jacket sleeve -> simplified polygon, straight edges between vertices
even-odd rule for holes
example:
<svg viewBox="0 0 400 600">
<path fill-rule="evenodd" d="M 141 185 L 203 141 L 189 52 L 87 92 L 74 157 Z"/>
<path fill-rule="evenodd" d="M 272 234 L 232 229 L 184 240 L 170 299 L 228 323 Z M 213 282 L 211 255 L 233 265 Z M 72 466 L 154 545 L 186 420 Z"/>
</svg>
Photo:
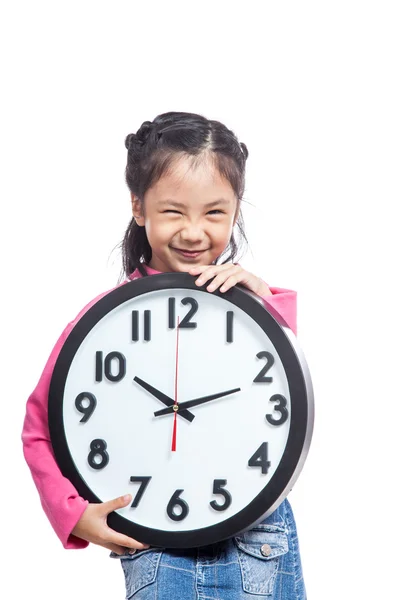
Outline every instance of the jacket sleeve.
<svg viewBox="0 0 400 600">
<path fill-rule="evenodd" d="M 59 338 L 49 358 L 37 385 L 27 401 L 25 418 L 22 433 L 23 451 L 39 494 L 42 506 L 52 526 L 65 548 L 72 549 L 85 548 L 89 543 L 72 535 L 71 532 L 80 518 L 85 509 L 88 502 L 81 498 L 72 484 L 62 474 L 57 464 L 53 453 L 48 426 L 48 393 L 53 370 L 59 353 L 73 326 L 71 323 Z"/>
<path fill-rule="evenodd" d="M 51 443 L 48 424 L 48 396 L 51 379 L 55 364 L 62 347 L 74 326 L 84 313 L 107 292 L 93 300 L 82 310 L 74 321 L 69 324 L 61 335 L 53 349 L 38 383 L 27 402 L 22 434 L 23 452 L 39 494 L 42 506 L 52 526 L 65 548 L 70 549 L 80 549 L 88 546 L 88 542 L 70 534 L 82 515 L 88 503 L 80 496 L 75 488 L 68 479 L 63 476 L 56 462 Z"/>
<path fill-rule="evenodd" d="M 288 326 L 296 336 L 297 332 L 297 292 L 277 287 L 270 287 L 271 295 L 263 297 L 262 298 L 267 309 L 272 309 L 272 314 L 277 313 L 278 319 Z"/>
</svg>

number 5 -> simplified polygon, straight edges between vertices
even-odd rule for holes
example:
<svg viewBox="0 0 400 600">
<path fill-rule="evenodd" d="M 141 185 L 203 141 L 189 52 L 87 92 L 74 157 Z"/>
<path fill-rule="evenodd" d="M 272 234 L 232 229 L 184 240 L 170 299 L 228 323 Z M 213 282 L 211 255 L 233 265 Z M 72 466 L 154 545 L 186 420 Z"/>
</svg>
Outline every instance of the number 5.
<svg viewBox="0 0 400 600">
<path fill-rule="evenodd" d="M 230 505 L 232 501 L 231 495 L 226 489 L 222 489 L 227 485 L 227 480 L 219 479 L 215 479 L 213 486 L 213 494 L 217 494 L 222 495 L 225 500 L 224 504 L 219 504 L 214 500 L 210 501 L 210 505 L 214 510 L 219 511 L 223 511 L 227 509 Z"/>
</svg>

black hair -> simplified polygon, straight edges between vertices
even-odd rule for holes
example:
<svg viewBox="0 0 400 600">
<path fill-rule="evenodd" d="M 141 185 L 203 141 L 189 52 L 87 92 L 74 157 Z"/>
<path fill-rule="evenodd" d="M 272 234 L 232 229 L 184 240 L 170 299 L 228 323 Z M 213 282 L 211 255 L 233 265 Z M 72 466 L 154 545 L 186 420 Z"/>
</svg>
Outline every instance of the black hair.
<svg viewBox="0 0 400 600">
<path fill-rule="evenodd" d="M 224 263 L 237 259 L 239 249 L 247 242 L 240 205 L 244 191 L 245 179 L 245 167 L 248 151 L 244 143 L 240 143 L 235 134 L 220 122 L 207 119 L 201 115 L 183 112 L 168 112 L 158 116 L 151 122 L 146 120 L 136 133 L 131 133 L 126 137 L 125 144 L 128 152 L 125 176 L 130 192 L 143 202 L 144 196 L 148 189 L 157 182 L 168 169 L 176 158 L 185 154 L 193 157 L 194 161 L 208 157 L 213 160 L 221 175 L 229 181 L 237 197 L 239 204 L 239 211 L 236 226 L 238 238 L 232 233 L 229 244 L 222 254 L 215 262 L 219 260 Z M 123 271 L 127 277 L 138 268 L 142 275 L 146 275 L 144 264 L 150 263 L 152 252 L 144 227 L 138 225 L 133 217 L 127 228 L 121 244 L 122 251 Z"/>
</svg>

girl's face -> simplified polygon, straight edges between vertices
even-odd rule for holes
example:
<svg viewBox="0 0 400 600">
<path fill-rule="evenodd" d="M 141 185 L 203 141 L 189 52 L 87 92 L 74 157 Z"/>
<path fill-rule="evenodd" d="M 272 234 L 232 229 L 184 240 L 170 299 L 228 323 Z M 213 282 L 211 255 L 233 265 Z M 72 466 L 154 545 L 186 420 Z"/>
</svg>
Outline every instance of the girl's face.
<svg viewBox="0 0 400 600">
<path fill-rule="evenodd" d="M 143 205 L 136 197 L 132 198 L 133 214 L 138 225 L 146 228 L 147 237 L 152 250 L 152 258 L 148 265 L 159 272 L 187 272 L 192 266 L 209 265 L 224 251 L 229 242 L 238 211 L 238 201 L 230 183 L 219 172 L 211 162 L 206 160 L 194 167 L 188 158 L 184 158 L 175 164 L 170 173 L 166 173 L 145 193 Z"/>
</svg>

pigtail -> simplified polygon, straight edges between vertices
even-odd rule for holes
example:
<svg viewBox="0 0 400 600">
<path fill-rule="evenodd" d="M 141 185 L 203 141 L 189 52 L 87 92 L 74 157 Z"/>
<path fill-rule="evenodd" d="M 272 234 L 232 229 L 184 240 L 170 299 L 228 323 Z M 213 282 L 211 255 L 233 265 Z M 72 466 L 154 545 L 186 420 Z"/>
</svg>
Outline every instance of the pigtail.
<svg viewBox="0 0 400 600">
<path fill-rule="evenodd" d="M 152 251 L 146 233 L 145 227 L 137 225 L 136 220 L 132 218 L 127 228 L 121 245 L 122 249 L 123 265 L 124 274 L 128 275 L 132 273 L 137 269 L 143 276 L 147 275 L 144 265 L 150 262 L 152 255 Z"/>
<path fill-rule="evenodd" d="M 248 242 L 245 231 L 243 217 L 240 210 L 238 217 L 235 227 L 238 233 L 237 237 L 235 236 L 235 232 L 233 232 L 228 245 L 223 254 L 217 260 L 222 264 L 230 262 L 238 261 L 242 256 L 246 248 L 247 248 Z"/>
<path fill-rule="evenodd" d="M 246 145 L 242 142 L 238 145 L 240 145 L 242 152 L 244 156 L 245 160 L 247 160 L 249 153 Z"/>
</svg>

